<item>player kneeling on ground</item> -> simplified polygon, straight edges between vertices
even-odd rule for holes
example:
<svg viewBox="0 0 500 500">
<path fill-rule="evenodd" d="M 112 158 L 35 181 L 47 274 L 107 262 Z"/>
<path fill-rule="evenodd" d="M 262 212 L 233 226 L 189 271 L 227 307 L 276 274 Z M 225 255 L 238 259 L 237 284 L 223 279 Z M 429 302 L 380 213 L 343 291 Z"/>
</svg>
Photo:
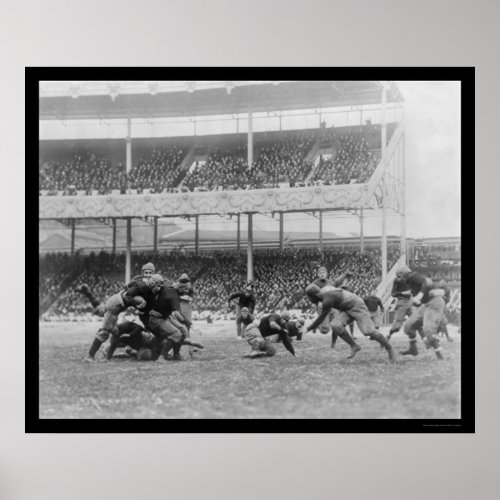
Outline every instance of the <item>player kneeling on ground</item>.
<svg viewBox="0 0 500 500">
<path fill-rule="evenodd" d="M 345 328 L 346 325 L 355 320 L 361 332 L 372 340 L 375 340 L 387 350 L 391 363 L 394 359 L 394 354 L 392 348 L 383 335 L 376 330 L 364 301 L 355 294 L 339 288 L 328 286 L 321 289 L 312 283 L 306 288 L 306 292 L 312 302 L 315 303 L 322 302 L 322 309 L 321 313 L 312 324 L 307 327 L 306 331 L 311 331 L 318 327 L 329 313 L 333 307 L 341 312 L 334 317 L 331 323 L 332 333 L 337 335 L 351 346 L 351 354 L 347 357 L 352 359 L 361 348 L 349 334 Z"/>
<path fill-rule="evenodd" d="M 295 356 L 295 352 L 286 328 L 286 324 L 290 317 L 289 313 L 285 311 L 281 315 L 273 313 L 262 318 L 259 325 L 253 322 L 245 326 L 244 333 L 244 337 L 252 348 L 251 353 L 244 357 L 256 358 L 266 356 L 271 357 L 276 354 L 276 349 L 266 338 L 277 334 L 285 347 L 291 354 Z"/>
</svg>

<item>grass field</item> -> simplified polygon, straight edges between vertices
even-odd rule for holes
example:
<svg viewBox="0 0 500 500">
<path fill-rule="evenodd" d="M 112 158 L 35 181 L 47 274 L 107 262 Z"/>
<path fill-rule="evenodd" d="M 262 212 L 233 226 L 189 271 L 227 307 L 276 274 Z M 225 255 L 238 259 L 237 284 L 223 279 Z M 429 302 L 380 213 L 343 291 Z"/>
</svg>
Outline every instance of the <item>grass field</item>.
<svg viewBox="0 0 500 500">
<path fill-rule="evenodd" d="M 295 342 L 297 357 L 292 357 L 281 344 L 275 344 L 278 351 L 277 357 L 252 360 L 241 358 L 251 350 L 248 344 L 235 338 L 235 327 L 232 322 L 194 325 L 202 333 L 201 339 L 206 348 L 191 360 L 184 352 L 185 361 L 140 362 L 127 359 L 115 359 L 108 363 L 83 364 L 82 360 L 98 327 L 99 323 L 40 323 L 40 418 L 356 418 L 460 418 L 460 337 L 454 327 L 449 327 L 455 342 L 442 341 L 445 361 L 438 362 L 432 350 L 426 350 L 419 340 L 419 357 L 398 356 L 396 364 L 389 364 L 386 352 L 375 343 L 357 334 L 362 349 L 353 360 L 346 359 L 350 348 L 339 339 L 335 350 L 330 349 L 330 336 L 308 333 L 301 342 Z M 398 332 L 391 341 L 397 352 L 408 345 L 407 337 Z"/>
</svg>

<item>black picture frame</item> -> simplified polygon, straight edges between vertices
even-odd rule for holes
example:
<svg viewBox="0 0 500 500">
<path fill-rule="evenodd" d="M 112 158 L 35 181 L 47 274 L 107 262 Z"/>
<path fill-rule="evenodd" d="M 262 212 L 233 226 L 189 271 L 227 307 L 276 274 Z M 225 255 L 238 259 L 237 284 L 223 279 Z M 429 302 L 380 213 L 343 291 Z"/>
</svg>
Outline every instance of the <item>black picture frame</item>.
<svg viewBox="0 0 500 500">
<path fill-rule="evenodd" d="M 26 308 L 26 330 L 25 433 L 475 433 L 475 347 L 472 298 L 474 266 L 474 212 L 469 193 L 474 192 L 475 114 L 475 69 L 471 67 L 325 67 L 233 68 L 173 67 L 169 68 L 139 67 L 130 68 L 122 67 L 105 68 L 89 67 L 27 67 L 25 71 L 26 97 L 26 231 L 27 268 L 36 267 L 37 257 L 35 218 L 31 216 L 35 199 L 38 199 L 38 185 L 29 170 L 36 161 L 39 138 L 39 80 L 203 80 L 207 79 L 222 80 L 270 79 L 321 80 L 332 78 L 343 80 L 436 80 L 461 82 L 461 139 L 462 213 L 461 217 L 462 237 L 462 301 L 466 304 L 462 317 L 463 328 L 466 333 L 462 339 L 461 358 L 461 419 L 375 419 L 319 419 L 312 422 L 306 419 L 254 419 L 240 420 L 222 419 L 218 420 L 206 419 L 187 420 L 174 419 L 156 420 L 128 419 L 119 420 L 83 419 L 40 419 L 39 412 L 39 331 L 33 333 L 31 325 L 38 322 L 30 308 Z M 38 270 L 33 268 L 33 272 L 27 272 L 27 280 Z M 463 196 L 465 188 L 468 196 Z"/>
</svg>

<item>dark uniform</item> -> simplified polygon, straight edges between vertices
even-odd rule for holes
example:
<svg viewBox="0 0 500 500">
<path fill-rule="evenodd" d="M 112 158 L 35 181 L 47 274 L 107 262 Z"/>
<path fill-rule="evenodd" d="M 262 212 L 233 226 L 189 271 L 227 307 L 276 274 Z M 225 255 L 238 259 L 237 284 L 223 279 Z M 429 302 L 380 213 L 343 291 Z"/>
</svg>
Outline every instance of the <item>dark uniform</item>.
<svg viewBox="0 0 500 500">
<path fill-rule="evenodd" d="M 149 322 L 149 327 L 151 331 L 163 344 L 163 354 L 166 359 L 169 349 L 173 349 L 173 359 L 180 359 L 180 348 L 184 344 L 202 348 L 201 344 L 194 343 L 187 338 L 188 334 L 187 322 L 181 311 L 181 300 L 179 290 L 174 287 L 163 287 L 157 298 L 156 303 L 153 309 L 150 313 Z"/>
<path fill-rule="evenodd" d="M 107 359 L 111 359 L 116 348 L 119 347 L 129 347 L 138 353 L 136 355 L 140 360 L 143 354 L 146 356 L 145 350 L 150 350 L 149 357 L 144 359 L 157 359 L 161 351 L 161 343 L 151 332 L 147 331 L 144 326 L 133 321 L 125 320 L 118 324 L 115 328 L 110 338 L 110 343 L 108 347 L 104 349 L 105 353 Z"/>
<path fill-rule="evenodd" d="M 330 323 L 334 316 L 335 311 L 331 311 L 330 315 L 324 319 L 322 323 L 319 326 L 319 331 L 323 334 L 327 334 L 330 330 Z M 334 286 L 334 281 L 328 278 L 321 279 L 323 278 L 319 278 L 315 280 L 314 279 L 313 284 L 317 286 L 321 289 L 327 286 Z M 321 311 L 321 302 L 318 306 L 318 311 Z"/>
<path fill-rule="evenodd" d="M 262 318 L 258 327 L 255 323 L 250 322 L 245 329 L 245 338 L 252 348 L 252 353 L 249 357 L 258 357 L 259 355 L 272 356 L 276 355 L 276 350 L 266 338 L 277 334 L 285 347 L 292 355 L 296 354 L 286 328 L 287 322 L 276 312 Z M 275 323 L 279 328 L 277 329 L 272 327 L 271 323 Z"/>
<path fill-rule="evenodd" d="M 383 305 L 379 297 L 375 295 L 370 295 L 363 298 L 375 327 L 378 330 L 381 325 L 382 321 L 381 315 L 384 311 Z"/>
<path fill-rule="evenodd" d="M 229 296 L 228 302 L 236 298 L 238 299 L 236 310 L 236 316 L 237 336 L 241 338 L 242 337 L 241 328 L 242 323 L 241 310 L 244 307 L 248 308 L 250 314 L 253 314 L 255 307 L 256 301 L 255 297 L 251 291 L 249 295 L 244 294 L 246 292 L 236 292 Z"/>
<path fill-rule="evenodd" d="M 416 356 L 418 352 L 416 345 L 416 332 L 422 328 L 427 346 L 434 348 L 438 359 L 443 359 L 440 349 L 439 340 L 437 336 L 438 329 L 443 319 L 445 310 L 444 290 L 440 285 L 432 283 L 432 280 L 417 272 L 412 272 L 407 277 L 413 300 L 421 295 L 420 304 L 416 304 L 416 309 L 408 319 L 404 326 L 404 331 L 408 336 L 410 340 L 410 345 L 408 350 L 401 353 L 405 355 L 410 354 Z M 436 291 L 441 291 L 441 296 L 435 293 Z"/>
<path fill-rule="evenodd" d="M 109 297 L 105 304 L 105 311 L 101 327 L 98 331 L 94 340 L 89 350 L 86 361 L 92 361 L 100 347 L 113 333 L 116 338 L 118 335 L 118 330 L 116 324 L 120 313 L 130 306 L 137 306 L 137 297 L 141 297 L 145 302 L 145 307 L 150 309 L 155 300 L 155 295 L 150 287 L 154 286 L 155 281 L 146 283 L 142 281 L 131 281 L 127 289 Z M 116 349 L 117 343 L 115 338 L 113 344 Z M 160 275 L 161 283 L 163 283 L 163 279 Z M 114 350 L 115 349 L 111 349 L 111 357 Z"/>
<path fill-rule="evenodd" d="M 391 295 L 396 299 L 396 303 L 394 315 L 394 320 L 388 335 L 388 341 L 392 335 L 400 330 L 407 316 L 410 316 L 415 308 L 412 305 L 410 285 L 406 277 L 396 277 L 394 280 Z"/>
</svg>

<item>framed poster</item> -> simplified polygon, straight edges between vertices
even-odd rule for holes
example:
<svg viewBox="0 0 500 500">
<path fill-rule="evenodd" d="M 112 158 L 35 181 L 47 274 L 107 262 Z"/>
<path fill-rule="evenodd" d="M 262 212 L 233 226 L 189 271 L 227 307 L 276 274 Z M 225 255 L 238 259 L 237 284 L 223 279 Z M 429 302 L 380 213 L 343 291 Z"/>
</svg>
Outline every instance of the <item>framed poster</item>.
<svg viewBox="0 0 500 500">
<path fill-rule="evenodd" d="M 394 432 L 445 433 L 474 432 L 474 337 L 462 335 L 461 304 L 475 250 L 462 243 L 462 225 L 471 231 L 473 220 L 461 210 L 461 166 L 473 164 L 473 149 L 463 147 L 462 137 L 473 137 L 474 68 L 184 68 L 26 68 L 26 96 L 29 109 L 39 111 L 27 114 L 27 159 L 33 164 L 38 150 L 39 182 L 30 186 L 39 208 L 39 315 L 38 349 L 27 350 L 26 431 L 31 432 L 233 432 L 241 422 L 246 433 Z"/>
</svg>

